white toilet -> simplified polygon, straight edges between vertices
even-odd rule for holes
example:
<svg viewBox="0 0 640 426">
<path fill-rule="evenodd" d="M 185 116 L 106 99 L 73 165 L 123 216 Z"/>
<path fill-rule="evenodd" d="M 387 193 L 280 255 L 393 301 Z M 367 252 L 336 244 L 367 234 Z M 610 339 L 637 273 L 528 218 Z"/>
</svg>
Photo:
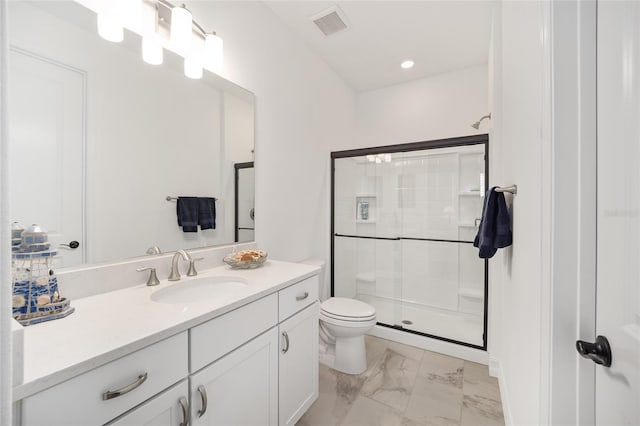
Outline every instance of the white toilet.
<svg viewBox="0 0 640 426">
<path fill-rule="evenodd" d="M 364 336 L 376 323 L 376 315 L 375 310 L 371 305 L 355 299 L 336 297 L 332 297 L 320 304 L 320 337 L 325 353 L 321 353 L 320 361 L 338 371 L 350 374 L 359 374 L 365 371 L 367 366 Z"/>
<path fill-rule="evenodd" d="M 320 351 L 319 359 L 322 364 L 344 373 L 353 374 L 360 374 L 366 370 L 366 354 L 364 340 L 364 336 L 376 323 L 376 313 L 374 307 L 364 302 L 354 299 L 339 297 L 329 297 L 329 283 L 325 283 L 325 261 L 312 259 L 302 262 L 323 268 L 319 275 L 320 287 L 319 291 L 320 299 L 324 300 L 320 306 L 320 338 L 319 347 Z"/>
</svg>

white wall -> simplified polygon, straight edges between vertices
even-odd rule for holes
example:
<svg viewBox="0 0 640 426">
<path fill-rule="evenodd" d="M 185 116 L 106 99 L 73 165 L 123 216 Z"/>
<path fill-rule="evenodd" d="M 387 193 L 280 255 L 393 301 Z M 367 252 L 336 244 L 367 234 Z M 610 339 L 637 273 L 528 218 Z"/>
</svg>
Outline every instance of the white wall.
<svg viewBox="0 0 640 426">
<path fill-rule="evenodd" d="M 514 197 L 507 196 L 512 212 L 513 246 L 499 252 L 490 262 L 491 320 L 489 334 L 493 372 L 499 374 L 506 423 L 516 425 L 542 425 L 541 383 L 544 371 L 541 345 L 548 340 L 548 333 L 542 326 L 548 304 L 542 302 L 542 293 L 549 285 L 546 273 L 549 250 L 547 242 L 550 233 L 549 214 L 550 180 L 548 150 L 550 144 L 548 131 L 549 95 L 548 77 L 549 73 L 545 33 L 548 17 L 544 2 L 502 2 L 497 11 L 493 50 L 494 63 L 493 110 L 494 127 L 491 133 L 491 184 L 507 185 L 518 184 L 518 194 Z"/>
<path fill-rule="evenodd" d="M 267 249 L 273 258 L 285 260 L 300 260 L 310 257 L 319 257 L 329 260 L 329 200 L 330 194 L 329 151 L 348 147 L 352 139 L 354 116 L 354 93 L 320 58 L 313 53 L 283 25 L 270 9 L 260 2 L 212 2 L 193 1 L 187 3 L 197 21 L 206 28 L 215 29 L 225 42 L 225 65 L 222 75 L 256 94 L 256 239 L 260 247 Z"/>
<path fill-rule="evenodd" d="M 353 147 L 367 147 L 397 144 L 487 133 L 488 123 L 485 119 L 478 131 L 470 126 L 488 112 L 488 83 L 487 66 L 483 65 L 450 72 L 381 89 L 359 93 L 357 97 L 357 137 Z"/>
</svg>

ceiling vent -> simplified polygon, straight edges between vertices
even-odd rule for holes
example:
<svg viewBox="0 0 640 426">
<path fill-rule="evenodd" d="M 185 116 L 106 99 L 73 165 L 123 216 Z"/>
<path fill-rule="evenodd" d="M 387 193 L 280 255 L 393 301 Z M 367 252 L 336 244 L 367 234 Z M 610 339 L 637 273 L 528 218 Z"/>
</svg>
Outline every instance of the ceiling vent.
<svg viewBox="0 0 640 426">
<path fill-rule="evenodd" d="M 328 36 L 344 30 L 348 28 L 344 14 L 337 6 L 333 6 L 315 15 L 310 18 L 325 36 Z"/>
</svg>

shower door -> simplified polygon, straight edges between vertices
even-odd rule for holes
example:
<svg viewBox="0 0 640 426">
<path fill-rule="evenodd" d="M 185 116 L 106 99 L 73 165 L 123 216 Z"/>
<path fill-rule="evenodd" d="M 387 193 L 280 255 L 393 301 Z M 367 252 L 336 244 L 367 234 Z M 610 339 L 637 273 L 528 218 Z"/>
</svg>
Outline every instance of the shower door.
<svg viewBox="0 0 640 426">
<path fill-rule="evenodd" d="M 486 185 L 486 161 L 487 135 L 332 153 L 333 173 L 332 254 L 332 295 L 360 299 L 375 306 L 379 325 L 385 326 L 478 348 L 486 349 L 486 262 L 478 257 L 478 253 L 472 244 L 479 222 Z"/>
</svg>

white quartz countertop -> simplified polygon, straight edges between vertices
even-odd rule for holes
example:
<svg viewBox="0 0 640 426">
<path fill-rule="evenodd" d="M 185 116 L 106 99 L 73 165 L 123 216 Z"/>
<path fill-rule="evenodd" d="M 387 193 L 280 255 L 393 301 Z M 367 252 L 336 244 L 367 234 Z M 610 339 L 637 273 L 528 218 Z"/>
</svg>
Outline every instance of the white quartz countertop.
<svg viewBox="0 0 640 426">
<path fill-rule="evenodd" d="M 152 287 L 140 285 L 71 301 L 71 305 L 75 307 L 75 312 L 68 317 L 30 326 L 24 328 L 24 383 L 14 387 L 14 400 L 18 400 L 45 389 L 204 322 L 258 299 L 318 273 L 319 267 L 309 265 L 268 260 L 261 268 L 247 270 L 234 270 L 227 266 L 216 267 L 202 272 L 197 277 L 191 278 L 184 276 L 181 281 L 173 282 L 162 280 L 160 285 Z M 236 292 L 228 296 L 212 298 L 192 303 L 176 304 L 160 303 L 150 300 L 153 293 L 169 286 L 183 284 L 195 278 L 202 278 L 208 276 L 238 277 L 247 283 L 246 291 Z"/>
</svg>

